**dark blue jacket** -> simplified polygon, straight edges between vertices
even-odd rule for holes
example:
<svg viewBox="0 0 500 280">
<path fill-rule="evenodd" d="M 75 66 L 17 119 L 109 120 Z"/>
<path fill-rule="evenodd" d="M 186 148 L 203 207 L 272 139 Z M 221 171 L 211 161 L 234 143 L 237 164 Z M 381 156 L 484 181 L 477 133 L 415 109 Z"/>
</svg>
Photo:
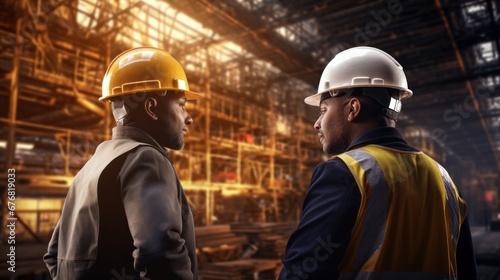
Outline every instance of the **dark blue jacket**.
<svg viewBox="0 0 500 280">
<path fill-rule="evenodd" d="M 353 176 L 342 160 L 336 158 L 320 164 L 315 168 L 306 197 L 303 204 L 301 221 L 289 239 L 286 250 L 286 255 L 282 261 L 284 266 L 278 279 L 337 279 L 339 275 L 338 266 L 342 259 L 350 239 L 351 231 L 356 221 L 361 201 L 361 195 Z M 404 151 L 419 151 L 406 143 L 395 128 L 385 127 L 372 130 L 355 139 L 347 150 L 349 150 L 370 144 L 375 144 Z M 458 279 L 477 280 L 476 265 L 468 220 L 466 218 L 462 226 L 458 242 L 457 253 Z"/>
</svg>

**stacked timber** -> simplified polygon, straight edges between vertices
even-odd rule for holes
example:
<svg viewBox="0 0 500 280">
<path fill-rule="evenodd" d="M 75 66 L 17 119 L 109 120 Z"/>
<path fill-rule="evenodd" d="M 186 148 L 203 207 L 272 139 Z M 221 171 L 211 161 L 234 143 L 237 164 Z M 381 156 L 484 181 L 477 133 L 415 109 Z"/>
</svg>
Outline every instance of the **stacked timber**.
<svg viewBox="0 0 500 280">
<path fill-rule="evenodd" d="M 201 280 L 238 280 L 257 279 L 261 280 L 276 279 L 281 269 L 281 260 L 284 255 L 286 244 L 291 233 L 296 227 L 296 223 L 236 223 L 238 224 L 212 226 L 206 227 L 197 227 L 196 232 L 197 244 L 199 256 L 200 268 L 199 272 Z"/>
<path fill-rule="evenodd" d="M 255 258 L 276 259 L 283 259 L 287 242 L 291 234 L 296 227 L 296 223 L 239 223 L 237 224 L 231 224 L 232 231 L 236 233 L 242 233 L 247 235 L 252 245 L 256 247 L 256 252 L 251 256 Z"/>
<path fill-rule="evenodd" d="M 242 245 L 248 242 L 246 235 L 238 235 L 231 231 L 231 227 L 228 225 L 215 225 L 217 226 L 198 227 L 197 226 L 195 230 L 197 246 L 199 248 L 214 247 L 236 245 Z"/>
<path fill-rule="evenodd" d="M 288 238 L 282 235 L 271 235 L 267 236 L 259 235 L 259 241 L 260 245 L 258 247 L 260 248 L 253 257 L 260 258 L 275 258 L 282 259 L 284 256 L 286 246 Z"/>
<path fill-rule="evenodd" d="M 197 243 L 198 261 L 200 270 L 205 268 L 207 264 L 231 260 L 239 258 L 244 245 L 249 243 L 246 235 L 238 235 L 232 232 L 229 225 L 216 225 L 218 226 L 198 227 L 195 230 Z"/>
<path fill-rule="evenodd" d="M 234 223 L 230 225 L 231 230 L 236 233 L 255 234 L 268 234 L 289 235 L 296 228 L 297 224 L 294 222 L 277 222 L 275 223 Z"/>
</svg>

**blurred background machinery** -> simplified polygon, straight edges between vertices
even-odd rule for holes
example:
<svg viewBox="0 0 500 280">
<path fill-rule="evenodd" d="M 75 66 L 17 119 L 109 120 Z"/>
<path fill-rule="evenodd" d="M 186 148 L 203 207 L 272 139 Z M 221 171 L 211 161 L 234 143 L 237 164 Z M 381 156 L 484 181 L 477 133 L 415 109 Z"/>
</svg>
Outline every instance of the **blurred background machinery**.
<svg viewBox="0 0 500 280">
<path fill-rule="evenodd" d="M 467 201 L 482 279 L 500 279 L 500 198 L 500 2 L 492 0 L 388 0 L 384 1 L 182 0 L 149 1 L 127 0 L 108 1 L 86 0 L 8 0 L 1 3 L 0 15 L 0 174 L 11 168 L 16 170 L 16 203 L 18 252 L 18 277 L 42 279 L 46 276 L 41 257 L 57 220 L 71 179 L 90 157 L 99 143 L 109 138 L 114 125 L 108 104 L 98 102 L 103 74 L 111 58 L 128 48 L 147 45 L 166 49 L 184 66 L 192 89 L 205 94 L 205 99 L 187 104 L 194 121 L 184 151 L 172 151 L 171 155 L 192 206 L 197 226 L 200 267 L 204 279 L 274 279 L 288 236 L 298 221 L 301 206 L 313 168 L 325 159 L 313 125 L 318 113 L 303 103 L 304 97 L 315 91 L 323 68 L 336 53 L 353 46 L 370 45 L 387 51 L 403 65 L 414 97 L 404 103 L 398 126 L 410 143 L 431 155 L 449 170 Z M 6 219 L 6 193 L 2 182 L 1 203 L 2 222 Z M 13 276 L 6 271 L 2 246 L 0 276 Z M 8 233 L 4 227 L 1 240 L 3 247 Z"/>
</svg>

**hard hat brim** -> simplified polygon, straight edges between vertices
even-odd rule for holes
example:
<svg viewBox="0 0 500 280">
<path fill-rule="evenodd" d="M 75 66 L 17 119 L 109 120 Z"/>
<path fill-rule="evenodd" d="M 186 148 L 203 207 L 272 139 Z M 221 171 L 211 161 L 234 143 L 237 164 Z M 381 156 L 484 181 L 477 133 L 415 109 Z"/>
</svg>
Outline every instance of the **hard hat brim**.
<svg viewBox="0 0 500 280">
<path fill-rule="evenodd" d="M 204 98 L 206 96 L 203 94 L 190 91 L 184 91 L 184 95 L 185 94 L 187 99 L 190 100 L 196 100 Z"/>
<path fill-rule="evenodd" d="M 317 106 L 320 106 L 321 97 L 323 93 L 333 90 L 338 90 L 352 88 L 356 88 L 367 87 L 369 86 L 363 85 L 359 85 L 361 86 L 356 86 L 342 87 L 332 88 L 326 91 L 319 92 L 305 98 L 304 101 L 307 105 L 319 107 Z M 414 94 L 411 90 L 404 88 L 400 87 L 402 88 L 391 86 L 392 87 L 386 86 L 384 87 L 387 88 L 391 88 L 396 89 L 401 91 L 401 100 L 403 100 L 409 98 Z M 369 87 L 374 87 L 375 86 L 371 86 Z M 383 87 L 385 86 L 381 86 L 379 87 Z"/>
</svg>

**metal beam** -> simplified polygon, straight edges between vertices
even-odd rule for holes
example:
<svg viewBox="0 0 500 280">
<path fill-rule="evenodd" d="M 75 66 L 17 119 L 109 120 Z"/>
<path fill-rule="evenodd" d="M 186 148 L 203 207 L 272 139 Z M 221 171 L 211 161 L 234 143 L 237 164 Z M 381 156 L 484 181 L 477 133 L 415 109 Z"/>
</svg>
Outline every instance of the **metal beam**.
<svg viewBox="0 0 500 280">
<path fill-rule="evenodd" d="M 474 106 L 479 116 L 480 121 L 486 135 L 496 162 L 498 170 L 500 170 L 500 159 L 497 150 L 496 143 L 493 139 L 491 135 L 489 127 L 484 117 L 480 107 L 479 101 L 476 96 L 470 80 L 465 81 L 469 94 L 473 101 Z M 443 9 L 442 5 L 441 0 L 435 0 L 436 7 L 438 8 L 441 18 L 446 28 L 450 41 L 455 52 L 456 58 L 459 64 L 460 69 L 463 74 L 466 75 L 466 70 L 460 50 L 459 50 L 452 32 L 450 26 L 449 21 Z"/>
</svg>

